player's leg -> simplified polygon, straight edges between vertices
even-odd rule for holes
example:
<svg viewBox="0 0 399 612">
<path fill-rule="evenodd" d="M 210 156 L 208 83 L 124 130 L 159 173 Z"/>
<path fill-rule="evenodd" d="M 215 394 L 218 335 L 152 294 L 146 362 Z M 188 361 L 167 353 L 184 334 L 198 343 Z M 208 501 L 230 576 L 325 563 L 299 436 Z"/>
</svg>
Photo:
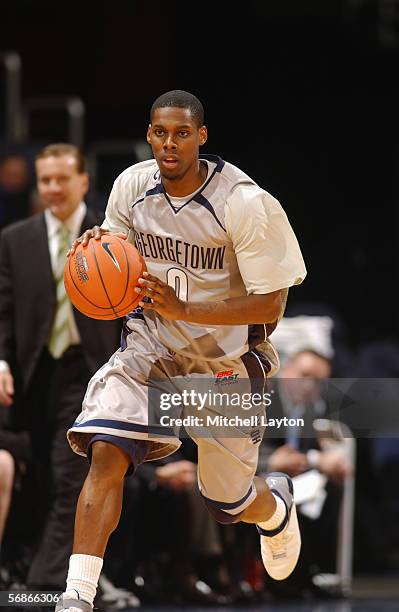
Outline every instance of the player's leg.
<svg viewBox="0 0 399 612">
<path fill-rule="evenodd" d="M 177 360 L 186 376 L 182 382 L 185 392 L 188 384 L 187 373 L 193 393 L 206 390 L 211 397 L 209 406 L 201 406 L 201 425 L 186 426 L 187 432 L 198 446 L 198 480 L 201 493 L 210 512 L 220 522 L 226 524 L 242 521 L 256 524 L 261 538 L 262 559 L 270 576 L 279 581 L 289 576 L 296 566 L 300 554 L 301 541 L 293 495 L 292 481 L 286 474 L 272 473 L 265 479 L 255 477 L 257 467 L 259 447 L 265 427 L 258 418 L 264 416 L 264 406 L 259 405 L 259 397 L 264 398 L 266 375 L 270 368 L 267 361 L 263 362 L 262 355 L 251 351 L 239 359 L 208 362 L 189 360 L 180 356 Z M 223 396 L 239 395 L 241 400 L 254 394 L 258 396 L 256 403 L 251 401 L 249 406 L 242 405 L 242 412 L 238 416 L 244 425 L 223 426 L 224 420 L 231 421 L 233 403 L 222 401 Z M 219 385 L 227 372 L 229 388 L 218 387 L 215 393 L 215 378 Z M 184 416 L 197 416 L 194 402 L 190 414 L 185 407 Z M 222 425 L 214 424 L 215 415 L 221 417 Z M 252 426 L 252 416 L 256 422 Z"/>
<path fill-rule="evenodd" d="M 256 524 L 260 536 L 261 550 L 262 557 L 265 568 L 271 577 L 277 580 L 282 580 L 288 577 L 295 568 L 299 557 L 301 546 L 301 539 L 294 500 L 292 480 L 286 473 L 269 473 L 266 479 L 255 476 L 253 481 L 257 491 L 257 495 L 255 499 L 244 511 L 239 518 L 240 521 Z"/>
<path fill-rule="evenodd" d="M 271 577 L 277 580 L 283 580 L 291 574 L 297 563 L 300 551 L 301 541 L 293 495 L 292 481 L 287 475 L 280 473 L 271 473 L 264 479 L 255 476 L 256 467 L 257 449 L 250 438 L 246 441 L 248 449 L 244 450 L 243 439 L 226 438 L 218 439 L 196 439 L 198 447 L 198 468 L 200 489 L 209 511 L 217 521 L 223 524 L 230 524 L 242 521 L 256 524 L 260 536 L 262 557 L 266 570 Z"/>
<path fill-rule="evenodd" d="M 92 446 L 92 455 L 91 466 L 78 500 L 76 515 L 73 549 L 73 554 L 85 554 L 103 557 L 109 537 L 116 527 L 119 521 L 122 505 L 123 487 L 124 477 L 130 465 L 130 458 L 126 452 L 118 446 L 101 441 L 96 441 Z"/>
<path fill-rule="evenodd" d="M 301 542 L 293 496 L 293 487 L 291 479 L 287 475 L 279 473 L 269 474 L 265 480 L 255 476 L 257 467 L 259 446 L 263 435 L 264 427 L 258 419 L 264 413 L 262 405 L 250 403 L 238 416 L 242 418 L 243 426 L 237 425 L 223 430 L 219 426 L 208 428 L 207 438 L 196 437 L 194 430 L 193 436 L 198 446 L 199 484 L 209 510 L 220 523 L 231 523 L 242 521 L 256 524 L 261 538 L 262 559 L 270 576 L 278 580 L 284 579 L 290 575 L 295 567 L 299 557 Z M 210 365 L 214 377 L 220 371 L 232 371 L 237 375 L 228 388 L 228 393 L 244 397 L 256 393 L 262 398 L 265 390 L 265 379 L 268 368 L 268 362 L 263 363 L 261 355 L 252 351 L 238 360 L 226 362 L 214 362 Z M 232 417 L 232 407 L 225 404 L 216 410 L 223 417 Z M 256 425 L 244 425 L 248 417 L 255 417 Z M 207 420 L 207 409 L 201 412 Z M 208 413 L 215 415 L 215 406 Z"/>
<path fill-rule="evenodd" d="M 102 566 L 103 555 L 110 535 L 118 523 L 120 518 L 124 477 L 127 471 L 138 466 L 144 459 L 151 460 L 168 455 L 179 447 L 181 441 L 172 433 L 162 438 L 156 431 L 152 437 L 152 428 L 149 419 L 149 391 L 152 379 L 166 379 L 165 360 L 169 363 L 170 357 L 166 349 L 160 345 L 142 320 L 129 319 L 124 339 L 123 349 L 115 353 L 110 359 L 93 377 L 89 383 L 83 404 L 83 410 L 68 432 L 69 443 L 76 453 L 91 456 L 91 467 L 78 502 L 73 551 L 70 561 L 67 583 L 67 596 L 57 606 L 56 611 L 73 607 L 90 612 Z"/>
<path fill-rule="evenodd" d="M 118 524 L 122 507 L 124 477 L 134 462 L 141 463 L 147 451 L 148 442 L 140 440 L 120 440 L 116 438 L 111 442 L 99 440 L 93 442 L 91 449 L 91 466 L 80 495 L 77 506 L 73 550 L 69 565 L 66 591 L 57 606 L 56 611 L 76 608 L 88 612 L 92 607 L 103 562 L 103 558 L 109 537 Z"/>
<path fill-rule="evenodd" d="M 255 476 L 253 482 L 256 492 L 256 496 L 252 503 L 242 512 L 236 522 L 241 521 L 249 523 L 257 523 L 269 520 L 275 514 L 277 506 L 276 498 L 272 493 L 265 480 L 265 479 Z"/>
</svg>

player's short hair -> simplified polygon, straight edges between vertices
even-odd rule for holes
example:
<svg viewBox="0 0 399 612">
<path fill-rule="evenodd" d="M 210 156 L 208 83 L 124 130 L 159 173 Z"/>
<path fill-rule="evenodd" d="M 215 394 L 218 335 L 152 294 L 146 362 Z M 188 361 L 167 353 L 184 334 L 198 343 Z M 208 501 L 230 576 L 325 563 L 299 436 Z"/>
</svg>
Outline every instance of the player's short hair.
<svg viewBox="0 0 399 612">
<path fill-rule="evenodd" d="M 61 157 L 67 155 L 74 157 L 76 161 L 77 172 L 81 174 L 87 171 L 86 166 L 86 161 L 84 156 L 81 150 L 76 146 L 72 144 L 66 143 L 55 143 L 46 146 L 42 149 L 36 154 L 35 161 L 46 158 L 51 157 Z"/>
<path fill-rule="evenodd" d="M 174 107 L 188 109 L 199 127 L 204 126 L 204 109 L 202 104 L 196 96 L 183 90 L 173 90 L 165 93 L 158 97 L 154 102 L 151 108 L 150 115 L 150 119 L 152 122 L 153 114 L 157 108 Z"/>
</svg>

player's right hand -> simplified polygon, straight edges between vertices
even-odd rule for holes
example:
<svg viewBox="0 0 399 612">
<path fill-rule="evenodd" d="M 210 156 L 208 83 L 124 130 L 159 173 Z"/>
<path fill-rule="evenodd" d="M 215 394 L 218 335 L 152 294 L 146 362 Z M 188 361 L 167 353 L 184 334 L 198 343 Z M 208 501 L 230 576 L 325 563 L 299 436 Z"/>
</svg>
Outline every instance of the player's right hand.
<svg viewBox="0 0 399 612">
<path fill-rule="evenodd" d="M 100 227 L 96 225 L 92 228 L 84 232 L 81 236 L 74 240 L 70 248 L 67 253 L 67 256 L 72 255 L 75 251 L 77 247 L 81 242 L 85 248 L 89 242 L 92 238 L 99 240 L 103 234 L 110 234 L 113 233 Z M 113 234 L 122 239 L 126 239 L 127 235 L 122 232 L 120 232 Z"/>
<path fill-rule="evenodd" d="M 13 404 L 14 388 L 14 382 L 12 374 L 8 371 L 3 371 L 5 372 L 0 372 L 0 404 L 1 404 L 7 407 L 11 406 Z"/>
</svg>

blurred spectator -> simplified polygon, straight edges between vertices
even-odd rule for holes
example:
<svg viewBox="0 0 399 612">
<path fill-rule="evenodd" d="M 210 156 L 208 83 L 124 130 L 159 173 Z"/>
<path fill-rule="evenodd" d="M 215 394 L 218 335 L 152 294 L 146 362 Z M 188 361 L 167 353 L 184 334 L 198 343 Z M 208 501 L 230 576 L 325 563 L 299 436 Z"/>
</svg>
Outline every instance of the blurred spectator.
<svg viewBox="0 0 399 612">
<path fill-rule="evenodd" d="M 24 504 L 26 509 L 26 499 L 22 502 L 21 492 L 28 473 L 31 456 L 28 432 L 14 430 L 11 426 L 7 407 L 0 406 L 0 583 L 2 587 L 9 588 L 12 582 L 18 582 L 26 576 L 26 569 L 29 562 L 29 556 L 25 554 L 32 539 L 27 532 L 26 526 L 30 524 L 28 513 L 21 511 Z M 35 515 L 31 510 L 30 515 Z M 29 472 L 29 477 L 33 476 Z"/>
<path fill-rule="evenodd" d="M 318 355 L 322 356 L 330 362 L 328 369 L 328 376 L 331 376 L 331 362 L 335 353 L 332 342 L 332 332 L 334 325 L 333 319 L 328 316 L 301 315 L 293 317 L 283 317 L 278 326 L 274 331 L 272 337 L 272 343 L 276 346 L 279 353 L 280 361 L 282 365 L 294 356 L 305 350 L 309 349 Z"/>
<path fill-rule="evenodd" d="M 285 594 L 294 597 L 316 595 L 320 594 L 311 577 L 318 572 L 334 572 L 338 516 L 341 497 L 341 486 L 345 477 L 350 473 L 343 446 L 333 439 L 319 439 L 316 431 L 313 426 L 314 420 L 326 416 L 326 405 L 323 399 L 321 381 L 328 379 L 331 373 L 330 359 L 310 349 L 306 349 L 287 358 L 285 363 L 271 388 L 274 392 L 272 403 L 268 411 L 268 418 L 279 419 L 286 417 L 293 420 L 303 419 L 304 427 L 284 425 L 278 429 L 268 428 L 260 450 L 261 457 L 258 469 L 263 472 L 282 471 L 295 478 L 311 470 L 328 478 L 319 480 L 312 498 L 298 505 L 300 523 L 302 534 L 302 550 L 298 566 L 291 576 L 281 585 L 268 584 L 271 591 L 281 595 Z"/>
<path fill-rule="evenodd" d="M 33 179 L 28 157 L 22 153 L 16 152 L 12 152 L 7 154 L 3 154 L 0 159 L 0 229 L 14 222 L 25 218 L 30 215 L 31 209 L 31 194 L 33 186 Z"/>
<path fill-rule="evenodd" d="M 1 553 L 1 544 L 2 544 L 6 521 L 11 503 L 13 483 L 14 483 L 15 466 L 13 457 L 9 451 L 2 448 L 0 450 L 0 555 Z"/>
<path fill-rule="evenodd" d="M 40 523 L 35 530 L 37 541 L 27 580 L 30 587 L 60 589 L 65 581 L 73 537 L 73 522 L 77 498 L 87 471 L 86 462 L 71 451 L 66 439 L 66 432 L 77 416 L 90 377 L 119 345 L 120 321 L 99 321 L 86 317 L 71 307 L 63 285 L 63 271 L 68 244 L 85 230 L 99 222 L 97 216 L 87 208 L 84 199 L 89 183 L 82 154 L 76 147 L 66 144 L 48 145 L 39 152 L 36 161 L 38 191 L 47 208 L 43 213 L 11 225 L 1 232 L 0 253 L 0 402 L 12 410 L 30 433 L 37 484 L 35 499 L 30 503 L 40 514 Z"/>
<path fill-rule="evenodd" d="M 277 377 L 271 380 L 269 390 L 273 392 L 272 403 L 266 412 L 269 419 L 286 419 L 279 428 L 268 427 L 260 449 L 259 472 L 282 471 L 295 478 L 305 474 L 320 474 L 321 478 L 317 477 L 313 497 L 298 505 L 299 517 L 302 533 L 302 550 L 298 566 L 291 576 L 280 585 L 267 580 L 267 587 L 275 596 L 302 597 L 328 595 L 315 586 L 312 579 L 313 575 L 321 571 L 335 572 L 335 558 L 338 516 L 343 480 L 352 470 L 347 461 L 344 448 L 335 439 L 321 438 L 314 426 L 315 419 L 326 418 L 327 407 L 324 397 L 323 381 L 327 382 L 332 372 L 332 361 L 335 351 L 332 341 L 333 319 L 327 316 L 300 315 L 295 317 L 284 317 L 273 334 L 272 341 L 281 356 L 281 367 Z M 288 419 L 303 420 L 304 426 L 290 426 Z"/>
<path fill-rule="evenodd" d="M 315 419 L 325 416 L 325 406 L 322 396 L 319 381 L 329 378 L 331 367 L 329 360 L 323 356 L 311 350 L 304 350 L 288 358 L 272 388 L 274 392 L 272 404 L 268 410 L 268 418 L 304 419 L 305 427 L 283 426 L 278 429 L 269 428 L 262 443 L 259 470 L 264 472 L 281 471 L 295 477 L 312 471 L 325 476 L 327 480 L 319 479 L 312 498 L 298 505 L 300 523 L 303 541 L 301 555 L 297 568 L 283 584 L 268 583 L 268 588 L 277 595 L 297 597 L 321 594 L 312 582 L 312 575 L 321 572 L 334 572 L 338 517 L 343 479 L 351 472 L 346 458 L 344 448 L 333 439 L 319 439 L 316 431 L 313 426 Z"/>
<path fill-rule="evenodd" d="M 324 334 L 322 342 L 325 343 L 326 349 L 319 349 L 312 342 L 310 345 L 313 349 L 330 358 L 332 371 L 330 376 L 335 377 L 346 377 L 354 375 L 354 366 L 355 362 L 351 348 L 348 341 L 348 331 L 344 320 L 339 312 L 331 304 L 322 302 L 305 302 L 292 300 L 288 300 L 287 307 L 283 321 L 283 325 L 286 325 L 300 317 L 305 317 L 310 321 L 309 325 L 318 328 L 311 332 L 313 337 L 320 335 L 326 330 L 328 334 Z M 279 324 L 272 337 L 272 342 L 279 346 L 279 335 L 282 331 Z M 331 322 L 319 325 L 317 319 Z M 329 331 L 324 328 L 327 324 L 329 327 Z M 301 348 L 305 348 L 304 343 Z M 327 344 L 331 347 L 327 349 Z"/>
</svg>

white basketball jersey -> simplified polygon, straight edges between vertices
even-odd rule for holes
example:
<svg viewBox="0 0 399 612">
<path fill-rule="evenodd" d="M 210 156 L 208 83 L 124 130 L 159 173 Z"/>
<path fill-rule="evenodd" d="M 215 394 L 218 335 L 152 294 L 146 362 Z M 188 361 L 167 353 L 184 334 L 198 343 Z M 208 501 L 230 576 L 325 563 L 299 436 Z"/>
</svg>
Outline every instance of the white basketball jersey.
<svg viewBox="0 0 399 612">
<path fill-rule="evenodd" d="M 103 226 L 111 231 L 129 231 L 129 238 L 144 257 L 149 272 L 172 286 L 180 299 L 195 302 L 214 302 L 255 293 L 262 294 L 281 289 L 285 289 L 302 281 L 306 274 L 305 267 L 295 235 L 280 204 L 242 171 L 216 156 L 201 155 L 200 159 L 208 165 L 207 179 L 197 191 L 186 198 L 172 198 L 165 192 L 155 159 L 133 165 L 124 171 L 115 182 L 107 208 Z M 227 319 L 224 325 L 207 326 L 179 321 L 167 321 L 153 311 L 139 309 L 129 316 L 144 316 L 149 327 L 166 347 L 185 356 L 209 360 L 238 357 L 265 340 L 278 321 L 265 325 L 231 325 Z M 269 344 L 268 354 L 274 370 L 277 359 L 273 347 Z"/>
</svg>

